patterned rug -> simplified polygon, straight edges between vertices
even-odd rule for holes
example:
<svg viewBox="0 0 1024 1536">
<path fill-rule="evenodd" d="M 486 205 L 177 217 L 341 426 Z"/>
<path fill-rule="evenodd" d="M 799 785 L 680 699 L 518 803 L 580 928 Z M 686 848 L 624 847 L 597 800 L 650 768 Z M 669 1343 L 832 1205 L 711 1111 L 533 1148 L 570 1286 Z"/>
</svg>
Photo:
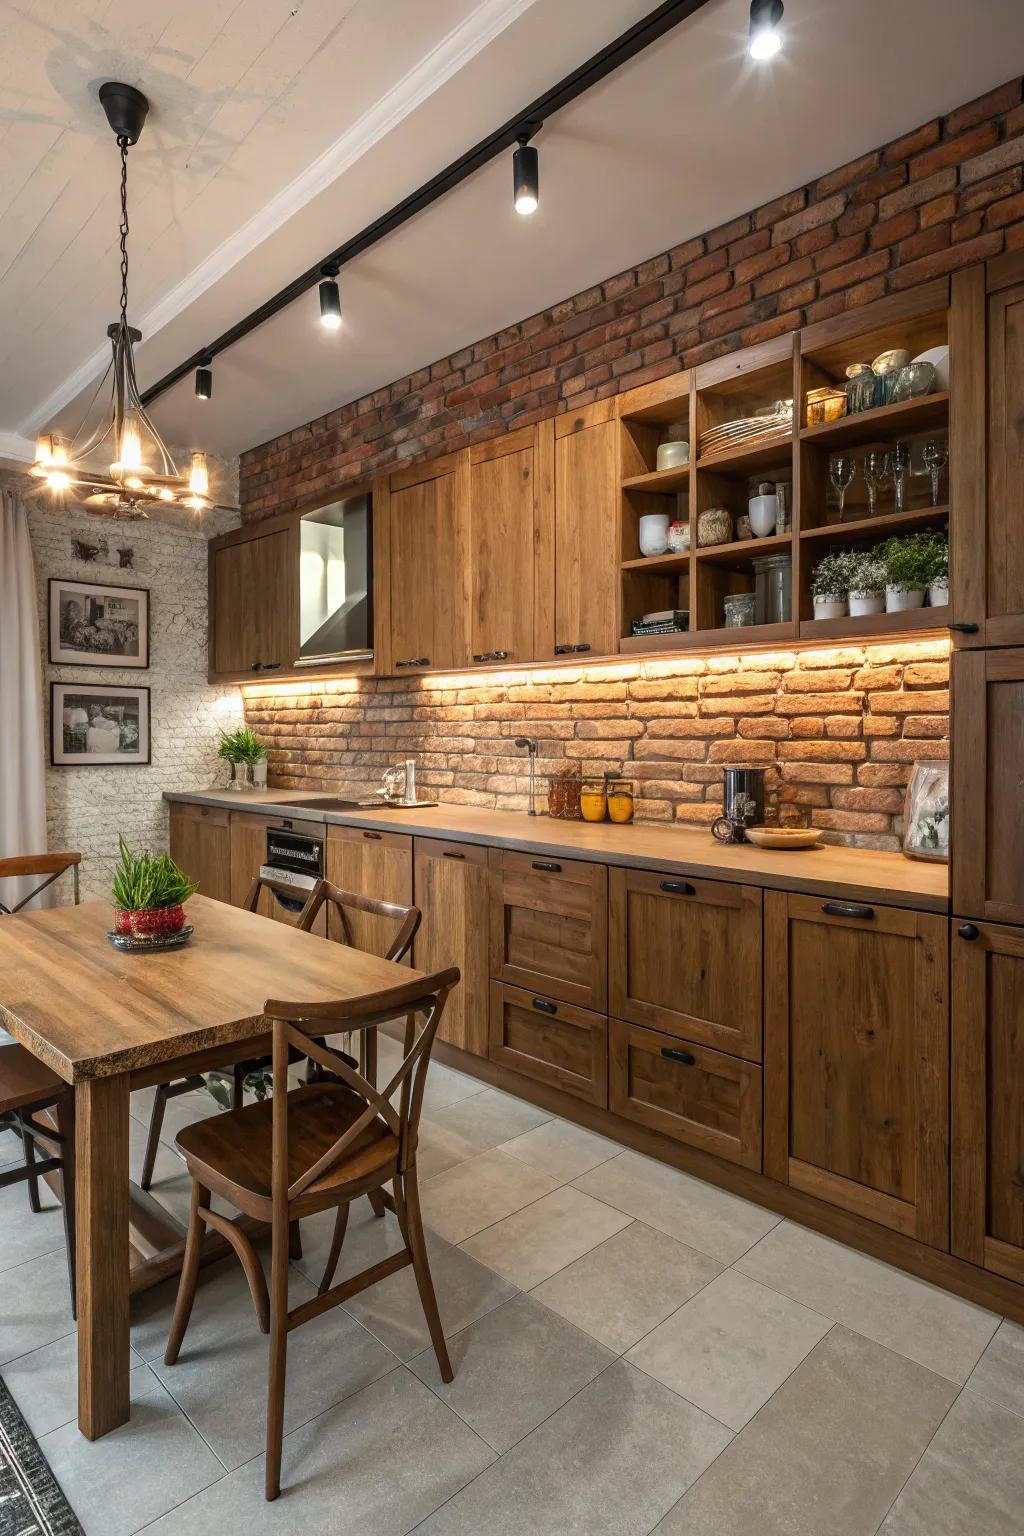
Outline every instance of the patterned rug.
<svg viewBox="0 0 1024 1536">
<path fill-rule="evenodd" d="M 85 1536 L 83 1528 L 68 1504 L 41 1451 L 4 1382 L 0 1378 L 0 1536 Z"/>
</svg>

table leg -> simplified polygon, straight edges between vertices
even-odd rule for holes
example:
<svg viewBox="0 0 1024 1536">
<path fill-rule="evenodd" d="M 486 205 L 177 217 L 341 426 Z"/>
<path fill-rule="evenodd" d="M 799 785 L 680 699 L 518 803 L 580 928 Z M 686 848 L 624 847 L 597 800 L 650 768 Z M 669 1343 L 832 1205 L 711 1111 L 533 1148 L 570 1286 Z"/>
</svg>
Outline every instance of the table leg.
<svg viewBox="0 0 1024 1536">
<path fill-rule="evenodd" d="M 129 1419 L 129 1272 L 128 1077 L 119 1076 L 82 1081 L 75 1088 L 78 1327 L 78 1394 L 80 1431 L 90 1440 L 98 1439 Z"/>
</svg>

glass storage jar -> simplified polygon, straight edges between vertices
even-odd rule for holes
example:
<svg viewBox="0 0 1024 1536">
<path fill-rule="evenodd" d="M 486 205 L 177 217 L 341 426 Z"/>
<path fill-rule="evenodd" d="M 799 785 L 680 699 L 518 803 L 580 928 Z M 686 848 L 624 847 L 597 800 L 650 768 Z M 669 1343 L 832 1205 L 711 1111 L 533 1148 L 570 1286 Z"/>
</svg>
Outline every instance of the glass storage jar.
<svg viewBox="0 0 1024 1536">
<path fill-rule="evenodd" d="M 581 786 L 580 807 L 583 821 L 600 822 L 605 821 L 607 814 L 607 794 L 606 781 L 602 779 L 584 779 Z"/>
<path fill-rule="evenodd" d="M 750 592 L 734 594 L 725 597 L 723 601 L 724 613 L 724 627 L 730 628 L 751 626 L 755 621 L 755 594 Z"/>
<path fill-rule="evenodd" d="M 624 824 L 632 821 L 634 814 L 634 782 L 622 777 L 610 777 L 607 781 L 607 803 L 608 819 L 614 823 Z"/>
<path fill-rule="evenodd" d="M 578 770 L 571 769 L 564 773 L 553 775 L 549 778 L 547 796 L 549 816 L 556 819 L 581 820 L 580 799 L 582 779 Z"/>
</svg>

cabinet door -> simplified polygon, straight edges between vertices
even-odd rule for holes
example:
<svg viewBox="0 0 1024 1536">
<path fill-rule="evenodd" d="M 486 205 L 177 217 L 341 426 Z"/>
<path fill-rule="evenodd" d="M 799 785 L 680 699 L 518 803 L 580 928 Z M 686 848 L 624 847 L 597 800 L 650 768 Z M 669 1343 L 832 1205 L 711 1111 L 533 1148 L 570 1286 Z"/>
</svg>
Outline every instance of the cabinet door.
<svg viewBox="0 0 1024 1536">
<path fill-rule="evenodd" d="M 614 868 L 609 871 L 609 1012 L 618 1018 L 700 1042 L 755 1061 L 761 1060 L 762 892 L 757 888 L 716 881 Z"/>
<path fill-rule="evenodd" d="M 295 530 L 291 525 L 257 536 L 217 545 L 210 550 L 210 592 L 212 612 L 211 673 L 219 677 L 288 669 L 294 663 L 298 650 L 297 592 L 298 582 L 298 554 Z"/>
<path fill-rule="evenodd" d="M 554 654 L 578 652 L 598 655 L 615 653 L 618 643 L 618 597 L 619 423 L 613 402 L 605 401 L 555 420 Z"/>
<path fill-rule="evenodd" d="M 952 1013 L 954 1074 L 952 1088 L 952 1248 L 963 1258 L 1024 1285 L 1024 963 L 1024 931 L 988 924 L 957 924 L 952 939 Z"/>
<path fill-rule="evenodd" d="M 551 588 L 553 493 L 553 422 L 547 421 L 473 447 L 470 451 L 471 652 L 473 662 L 522 662 L 549 654 L 551 626 Z"/>
<path fill-rule="evenodd" d="M 413 903 L 413 839 L 410 835 L 331 825 L 328 829 L 326 857 L 326 876 L 331 883 L 345 890 L 408 906 Z M 355 947 L 380 955 L 384 954 L 394 938 L 396 925 L 388 919 L 367 914 L 352 913 L 349 918 Z M 329 936 L 340 940 L 344 937 L 336 914 L 329 913 Z"/>
<path fill-rule="evenodd" d="M 953 657 L 953 685 L 951 791 L 951 851 L 953 908 L 956 913 L 991 920 L 1024 923 L 1024 648 L 958 653 Z"/>
<path fill-rule="evenodd" d="M 468 557 L 469 458 L 468 450 L 389 477 L 386 501 L 390 532 L 390 670 L 401 673 L 465 666 L 469 660 L 468 629 L 469 609 Z M 386 509 L 378 503 L 376 513 L 381 516 Z"/>
<path fill-rule="evenodd" d="M 768 891 L 765 897 L 765 1172 L 773 1178 L 936 1247 L 948 1247 L 949 1028 L 947 919 L 934 914 Z"/>
<path fill-rule="evenodd" d="M 497 1064 L 600 1106 L 607 1106 L 607 1020 L 603 1015 L 493 981 L 490 988 L 490 1059 Z"/>
<path fill-rule="evenodd" d="M 171 856 L 191 880 L 198 881 L 200 894 L 222 901 L 230 901 L 230 865 L 229 812 L 216 807 L 176 803 L 169 807 L 169 848 Z"/>
<path fill-rule="evenodd" d="M 439 1038 L 466 1051 L 486 1058 L 488 1047 L 488 948 L 486 924 L 480 918 L 487 911 L 488 887 L 487 849 L 482 846 L 416 837 L 414 841 L 414 896 L 423 918 L 414 944 L 413 965 L 422 972 L 434 972 L 455 964 L 461 971 L 461 982 L 450 994 L 439 1028 Z"/>
<path fill-rule="evenodd" d="M 539 857 L 490 849 L 491 873 L 491 978 L 604 1013 L 607 993 L 607 869 L 601 865 Z"/>
<path fill-rule="evenodd" d="M 245 905 L 253 880 L 266 860 L 266 833 L 269 826 L 292 828 L 296 824 L 277 814 L 272 816 L 247 811 L 230 813 L 231 865 L 230 902 L 240 907 Z M 256 909 L 258 914 L 284 923 L 295 924 L 301 911 L 302 894 L 297 897 L 298 905 L 287 905 L 272 892 L 262 889 Z M 312 931 L 322 935 L 326 932 L 326 918 L 321 912 Z M 298 823 L 300 827 L 314 835 L 324 830 L 307 823 Z"/>
<path fill-rule="evenodd" d="M 695 1044 L 685 1044 L 672 1037 L 610 1019 L 609 1024 L 609 1110 L 653 1130 L 756 1171 L 761 1169 L 761 1068 Z"/>
</svg>

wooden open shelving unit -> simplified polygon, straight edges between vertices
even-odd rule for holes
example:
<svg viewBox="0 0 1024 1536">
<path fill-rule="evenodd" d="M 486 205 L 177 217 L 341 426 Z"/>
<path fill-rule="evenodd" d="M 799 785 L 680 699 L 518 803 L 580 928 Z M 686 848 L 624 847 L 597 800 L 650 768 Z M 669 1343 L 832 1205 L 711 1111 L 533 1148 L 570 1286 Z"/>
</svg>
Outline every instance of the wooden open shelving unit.
<svg viewBox="0 0 1024 1536">
<path fill-rule="evenodd" d="M 906 613 L 815 621 L 809 584 L 814 567 L 832 545 L 869 545 L 899 533 L 949 526 L 948 462 L 943 472 L 943 505 L 931 506 L 930 479 L 921 471 L 920 440 L 950 431 L 950 395 L 942 391 L 812 427 L 803 426 L 805 396 L 811 388 L 844 382 L 846 366 L 899 346 L 914 355 L 950 341 L 948 278 L 928 285 L 668 377 L 619 397 L 620 449 L 619 648 L 624 653 L 662 652 L 732 644 L 745 647 L 819 638 L 830 640 L 934 631 L 948 626 L 948 609 L 927 607 Z M 846 495 L 845 520 L 840 524 L 828 477 L 829 458 L 839 450 L 862 454 L 908 440 L 914 467 L 906 482 L 904 511 L 896 513 L 891 482 L 879 493 L 877 515 L 867 516 L 866 488 L 859 472 Z M 737 518 L 760 480 L 788 483 L 791 525 L 784 534 L 697 548 L 697 525 L 701 511 L 724 506 Z M 779 623 L 725 629 L 723 602 L 728 594 L 754 590 L 754 559 L 791 552 L 791 619 Z M 697 456 L 701 436 L 709 427 L 769 410 L 777 400 L 794 400 L 793 430 L 771 440 L 738 445 L 716 454 Z M 639 517 L 653 511 L 690 524 L 690 552 L 643 558 L 638 547 Z M 683 634 L 631 636 L 631 622 L 646 613 L 666 609 L 687 610 L 691 627 Z M 691 444 L 691 463 L 668 471 L 655 469 L 658 445 L 684 435 Z"/>
</svg>

